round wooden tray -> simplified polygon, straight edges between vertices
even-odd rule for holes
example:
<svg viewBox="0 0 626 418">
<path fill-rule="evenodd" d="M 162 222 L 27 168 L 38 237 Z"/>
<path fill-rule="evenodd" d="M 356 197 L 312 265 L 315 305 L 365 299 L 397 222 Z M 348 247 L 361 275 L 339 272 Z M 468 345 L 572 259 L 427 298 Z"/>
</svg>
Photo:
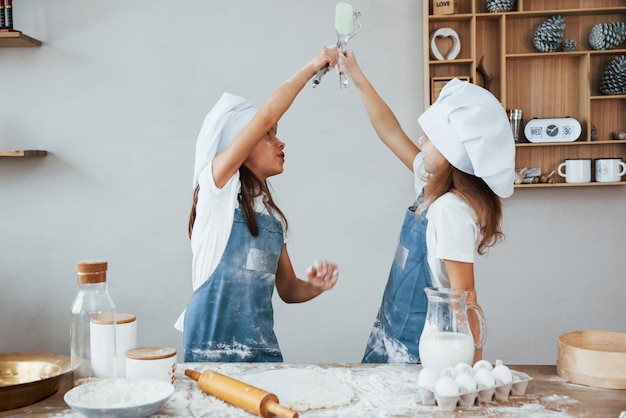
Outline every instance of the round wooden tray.
<svg viewBox="0 0 626 418">
<path fill-rule="evenodd" d="M 0 411 L 26 406 L 45 398 L 57 391 L 62 375 L 71 371 L 69 357 L 55 354 L 43 353 L 0 353 Z"/>
<path fill-rule="evenodd" d="M 573 383 L 589 386 L 611 389 L 626 389 L 626 333 L 618 332 L 589 330 L 591 331 L 577 331 L 563 334 L 559 337 L 557 367 L 557 375 Z"/>
</svg>

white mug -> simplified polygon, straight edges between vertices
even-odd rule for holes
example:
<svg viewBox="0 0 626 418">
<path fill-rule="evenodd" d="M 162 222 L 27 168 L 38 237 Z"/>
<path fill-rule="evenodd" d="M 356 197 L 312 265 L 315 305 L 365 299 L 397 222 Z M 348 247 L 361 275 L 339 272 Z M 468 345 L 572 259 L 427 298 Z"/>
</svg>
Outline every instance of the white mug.
<svg viewBox="0 0 626 418">
<path fill-rule="evenodd" d="M 154 379 L 164 381 L 173 384 L 175 380 L 175 373 L 177 365 L 176 353 L 176 349 L 168 347 L 140 347 L 126 351 L 126 378 L 131 379 Z"/>
<path fill-rule="evenodd" d="M 622 176 L 626 174 L 626 164 L 619 158 L 599 158 L 594 160 L 595 170 L 595 180 L 598 182 L 620 182 Z"/>
<path fill-rule="evenodd" d="M 566 183 L 585 183 L 591 181 L 591 159 L 587 158 L 581 159 L 566 159 L 564 163 L 559 164 L 557 171 L 560 176 L 565 178 Z M 565 167 L 565 172 L 562 171 Z"/>
<path fill-rule="evenodd" d="M 118 313 L 116 316 L 115 326 L 113 322 L 113 315 L 109 313 L 93 315 L 90 321 L 90 338 L 91 358 L 92 366 L 95 376 L 105 378 L 125 378 L 125 354 L 127 350 L 136 347 L 137 343 L 137 323 L 135 315 L 124 313 Z M 115 344 L 115 350 L 112 348 Z"/>
</svg>

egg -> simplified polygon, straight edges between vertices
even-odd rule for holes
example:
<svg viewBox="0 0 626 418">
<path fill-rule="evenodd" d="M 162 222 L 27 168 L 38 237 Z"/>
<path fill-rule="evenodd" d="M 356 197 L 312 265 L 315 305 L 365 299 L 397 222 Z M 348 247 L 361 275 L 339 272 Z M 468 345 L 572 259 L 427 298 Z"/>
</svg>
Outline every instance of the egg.
<svg viewBox="0 0 626 418">
<path fill-rule="evenodd" d="M 440 372 L 440 376 L 446 376 L 450 377 L 454 379 L 458 373 L 456 369 L 456 368 L 450 366 L 445 368 Z"/>
<path fill-rule="evenodd" d="M 427 388 L 433 390 L 435 387 L 437 380 L 439 376 L 433 369 L 427 368 L 423 368 L 420 372 L 418 378 L 418 386 L 422 388 Z"/>
<path fill-rule="evenodd" d="M 435 387 L 435 392 L 443 396 L 455 396 L 459 394 L 459 387 L 455 381 L 451 377 L 447 376 L 441 376 L 437 381 Z"/>
<path fill-rule="evenodd" d="M 493 370 L 493 366 L 492 365 L 489 361 L 485 360 L 479 360 L 473 365 L 473 369 L 475 373 L 478 369 L 480 369 L 484 368 L 489 370 L 489 371 Z"/>
<path fill-rule="evenodd" d="M 484 368 L 480 368 L 474 372 L 474 378 L 476 382 L 479 389 L 484 388 L 491 388 L 495 386 L 495 380 L 490 369 Z"/>
<path fill-rule="evenodd" d="M 467 364 L 468 363 L 459 362 L 454 366 L 458 373 L 467 372 L 465 373 L 472 374 L 473 370 L 471 365 Z"/>
<path fill-rule="evenodd" d="M 477 385 L 475 380 L 473 376 L 466 372 L 461 372 L 455 377 L 455 381 L 460 388 L 461 389 L 466 392 L 471 392 L 477 390 Z"/>
<path fill-rule="evenodd" d="M 496 365 L 491 373 L 496 381 L 503 384 L 510 384 L 513 380 L 513 375 L 511 371 L 507 366 L 503 364 L 501 360 L 497 360 Z"/>
</svg>

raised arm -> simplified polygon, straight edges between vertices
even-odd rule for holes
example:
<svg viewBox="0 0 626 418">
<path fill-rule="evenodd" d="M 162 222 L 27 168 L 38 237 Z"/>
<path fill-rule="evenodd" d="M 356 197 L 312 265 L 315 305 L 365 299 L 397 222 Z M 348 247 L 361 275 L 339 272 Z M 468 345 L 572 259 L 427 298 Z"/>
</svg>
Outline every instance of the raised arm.
<svg viewBox="0 0 626 418">
<path fill-rule="evenodd" d="M 221 188 L 231 178 L 244 162 L 259 141 L 278 121 L 288 109 L 307 82 L 323 67 L 328 64 L 331 69 L 337 64 L 337 46 L 322 48 L 312 60 L 298 71 L 275 91 L 258 109 L 257 113 L 243 130 L 237 136 L 231 145 L 214 158 L 212 168 L 215 185 Z"/>
<path fill-rule="evenodd" d="M 340 70 L 348 75 L 357 89 L 364 105 L 371 123 L 379 137 L 387 146 L 401 161 L 406 166 L 412 171 L 414 158 L 419 153 L 419 149 L 404 132 L 395 116 L 389 107 L 379 95 L 361 70 L 352 51 L 347 51 L 343 54 L 339 54 L 339 66 Z"/>
</svg>

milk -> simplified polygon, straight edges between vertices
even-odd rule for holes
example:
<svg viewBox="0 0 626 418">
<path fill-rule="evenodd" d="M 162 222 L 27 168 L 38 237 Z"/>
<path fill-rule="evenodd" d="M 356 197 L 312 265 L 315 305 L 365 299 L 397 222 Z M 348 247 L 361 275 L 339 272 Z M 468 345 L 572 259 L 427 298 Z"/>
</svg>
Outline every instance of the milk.
<svg viewBox="0 0 626 418">
<path fill-rule="evenodd" d="M 475 347 L 473 339 L 471 335 L 454 332 L 432 332 L 427 334 L 423 334 L 420 340 L 419 351 L 422 366 L 432 369 L 439 372 L 446 367 L 455 365 L 460 362 L 472 365 L 475 351 Z"/>
</svg>

